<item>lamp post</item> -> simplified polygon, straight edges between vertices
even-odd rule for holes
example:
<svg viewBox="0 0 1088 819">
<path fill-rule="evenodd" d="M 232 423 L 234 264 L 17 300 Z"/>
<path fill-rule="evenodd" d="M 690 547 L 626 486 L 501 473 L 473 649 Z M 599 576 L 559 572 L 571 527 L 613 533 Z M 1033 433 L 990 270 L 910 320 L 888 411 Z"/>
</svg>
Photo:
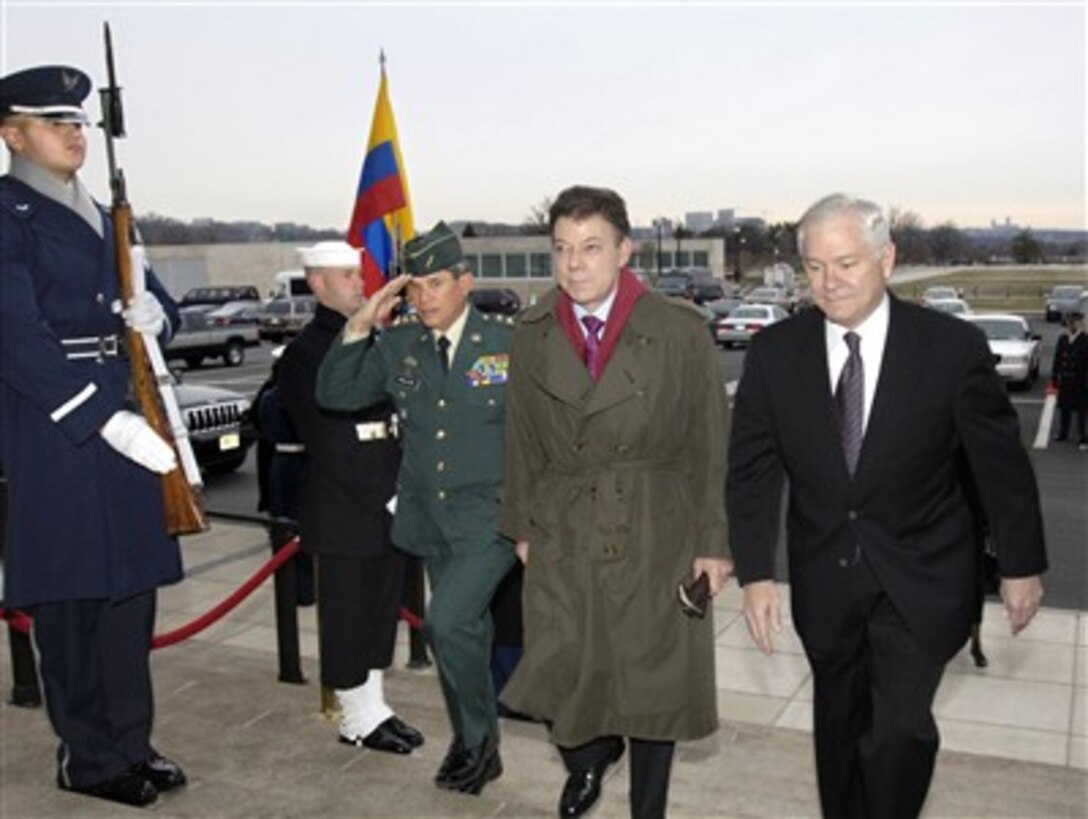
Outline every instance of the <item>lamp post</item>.
<svg viewBox="0 0 1088 819">
<path fill-rule="evenodd" d="M 740 226 L 735 226 L 732 231 L 734 250 L 734 278 L 739 285 L 741 279 L 741 250 L 744 240 L 741 234 Z"/>
<path fill-rule="evenodd" d="M 662 262 L 663 258 L 662 243 L 662 233 L 663 229 L 667 224 L 667 220 L 662 218 L 658 218 L 653 221 L 653 225 L 656 230 L 656 245 L 657 249 L 656 256 L 656 276 L 659 280 L 662 272 Z"/>
</svg>

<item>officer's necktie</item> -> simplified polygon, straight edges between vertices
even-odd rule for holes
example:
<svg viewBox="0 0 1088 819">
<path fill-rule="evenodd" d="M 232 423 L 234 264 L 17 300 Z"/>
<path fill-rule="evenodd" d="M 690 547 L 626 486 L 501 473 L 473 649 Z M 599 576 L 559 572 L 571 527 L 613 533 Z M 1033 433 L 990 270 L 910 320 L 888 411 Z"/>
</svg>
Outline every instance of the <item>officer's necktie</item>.
<svg viewBox="0 0 1088 819">
<path fill-rule="evenodd" d="M 840 426 L 843 450 L 849 473 L 852 477 L 855 472 L 863 440 L 864 390 L 864 368 L 860 353 L 860 336 L 851 331 L 845 334 L 844 339 L 849 349 L 849 354 L 840 376 L 835 395 L 840 418 Z"/>
<path fill-rule="evenodd" d="M 592 380 L 596 380 L 599 374 L 598 369 L 598 359 L 600 351 L 600 334 L 605 322 L 595 316 L 589 315 L 580 318 L 587 331 L 585 342 L 584 360 Z"/>
<path fill-rule="evenodd" d="M 444 374 L 448 373 L 450 365 L 449 356 L 450 339 L 442 334 L 436 341 L 439 360 Z"/>
</svg>

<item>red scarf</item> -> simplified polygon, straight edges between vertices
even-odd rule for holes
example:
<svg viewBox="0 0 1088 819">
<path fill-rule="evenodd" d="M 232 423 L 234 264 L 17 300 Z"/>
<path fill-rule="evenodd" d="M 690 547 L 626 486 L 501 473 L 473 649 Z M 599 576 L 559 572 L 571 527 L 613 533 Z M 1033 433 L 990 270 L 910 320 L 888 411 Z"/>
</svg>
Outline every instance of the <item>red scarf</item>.
<svg viewBox="0 0 1088 819">
<path fill-rule="evenodd" d="M 629 316 L 637 301 L 645 292 L 645 287 L 629 269 L 622 268 L 618 281 L 616 296 L 606 322 L 596 365 L 597 372 L 591 372 L 590 376 L 593 381 L 597 381 L 604 370 Z M 579 360 L 585 360 L 585 335 L 574 313 L 572 300 L 566 292 L 560 289 L 557 297 L 556 316 L 558 323 L 572 345 Z"/>
</svg>

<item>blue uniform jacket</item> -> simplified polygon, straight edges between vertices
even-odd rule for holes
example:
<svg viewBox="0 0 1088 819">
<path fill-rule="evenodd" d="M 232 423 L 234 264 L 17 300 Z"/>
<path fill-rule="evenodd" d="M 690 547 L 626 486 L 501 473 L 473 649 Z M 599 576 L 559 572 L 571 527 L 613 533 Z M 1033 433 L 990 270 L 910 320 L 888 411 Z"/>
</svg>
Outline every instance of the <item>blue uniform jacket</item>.
<svg viewBox="0 0 1088 819">
<path fill-rule="evenodd" d="M 497 532 L 503 465 L 506 379 L 513 322 L 505 317 L 484 315 L 469 305 L 469 315 L 448 376 L 442 372 L 431 331 L 412 317 L 383 331 L 377 339 L 346 345 L 334 340 L 317 376 L 317 401 L 329 410 L 351 410 L 392 399 L 397 410 L 403 453 L 397 484 L 397 505 L 392 534 L 395 545 L 420 556 L 477 553 L 506 542 Z"/>
<path fill-rule="evenodd" d="M 124 321 L 111 305 L 120 298 L 111 221 L 105 214 L 102 238 L 76 213 L 9 176 L 0 177 L 0 459 L 9 485 L 8 536 L 4 570 L 4 603 L 10 607 L 77 599 L 121 599 L 181 578 L 181 563 L 177 542 L 165 533 L 160 477 L 114 451 L 98 433 L 114 412 L 125 408 L 130 378 L 127 358 L 69 360 L 60 340 L 124 334 Z M 148 286 L 165 306 L 174 328 L 178 325 L 176 307 L 153 275 L 148 275 Z"/>
</svg>

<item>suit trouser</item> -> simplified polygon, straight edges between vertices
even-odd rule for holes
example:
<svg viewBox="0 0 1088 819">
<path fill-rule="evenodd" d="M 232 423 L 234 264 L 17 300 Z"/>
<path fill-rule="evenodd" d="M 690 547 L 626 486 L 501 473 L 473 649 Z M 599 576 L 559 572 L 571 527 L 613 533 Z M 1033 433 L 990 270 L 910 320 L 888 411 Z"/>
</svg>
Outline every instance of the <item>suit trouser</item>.
<svg viewBox="0 0 1088 819">
<path fill-rule="evenodd" d="M 493 626 L 489 607 L 494 591 L 515 560 L 513 549 L 497 541 L 485 551 L 463 555 L 425 556 L 424 561 L 431 587 L 431 598 L 426 617 L 426 630 L 438 670 L 451 727 L 467 748 L 474 748 L 488 737 L 498 741 L 497 705 L 490 672 Z"/>
<path fill-rule="evenodd" d="M 57 752 L 60 778 L 72 787 L 97 784 L 147 760 L 151 753 L 150 738 L 153 709 L 149 656 L 156 606 L 156 592 L 148 591 L 120 601 L 80 600 L 39 605 L 33 608 L 33 632 L 48 715 L 60 742 Z"/>
<path fill-rule="evenodd" d="M 823 814 L 829 817 L 915 817 L 920 813 L 930 786 L 940 736 L 930 709 L 945 666 L 925 656 L 900 615 L 878 585 L 867 560 L 860 556 L 846 571 L 851 572 L 851 610 L 830 651 L 806 650 L 814 675 L 814 735 L 819 792 Z"/>
<path fill-rule="evenodd" d="M 660 819 L 665 816 L 672 761 L 676 743 L 669 741 L 654 741 L 629 738 L 629 777 L 630 781 L 629 800 L 631 816 L 637 819 Z M 588 769 L 601 763 L 623 739 L 617 736 L 597 737 L 584 745 L 573 747 L 557 747 L 569 773 Z"/>
</svg>

